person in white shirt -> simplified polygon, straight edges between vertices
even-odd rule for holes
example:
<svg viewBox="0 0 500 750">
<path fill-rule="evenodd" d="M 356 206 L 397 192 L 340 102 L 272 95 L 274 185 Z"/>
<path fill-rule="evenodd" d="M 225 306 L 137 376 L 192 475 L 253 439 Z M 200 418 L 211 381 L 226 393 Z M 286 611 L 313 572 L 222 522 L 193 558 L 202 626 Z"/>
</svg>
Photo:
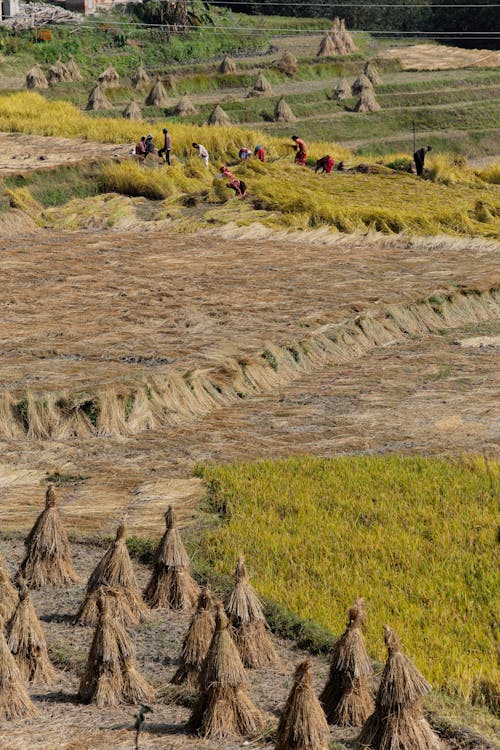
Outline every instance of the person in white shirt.
<svg viewBox="0 0 500 750">
<path fill-rule="evenodd" d="M 199 157 L 204 160 L 206 166 L 208 169 L 209 163 L 209 155 L 207 149 L 201 144 L 196 143 L 192 143 L 192 147 L 196 149 L 199 153 Z"/>
</svg>

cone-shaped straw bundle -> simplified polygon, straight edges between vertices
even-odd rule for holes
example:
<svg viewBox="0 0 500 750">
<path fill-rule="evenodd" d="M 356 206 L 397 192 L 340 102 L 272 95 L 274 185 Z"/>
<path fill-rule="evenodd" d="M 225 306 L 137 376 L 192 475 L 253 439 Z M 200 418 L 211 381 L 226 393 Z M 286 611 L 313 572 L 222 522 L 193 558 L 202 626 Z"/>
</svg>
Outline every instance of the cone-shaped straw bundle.
<svg viewBox="0 0 500 750">
<path fill-rule="evenodd" d="M 363 72 L 364 74 L 370 81 L 374 85 L 378 85 L 382 83 L 381 78 L 377 69 L 369 60 L 365 65 Z"/>
<path fill-rule="evenodd" d="M 16 609 L 19 599 L 18 593 L 11 581 L 8 573 L 4 566 L 2 557 L 0 555 L 0 626 L 10 618 Z"/>
<path fill-rule="evenodd" d="M 374 92 L 372 88 L 363 88 L 360 94 L 360 98 L 355 106 L 354 111 L 359 112 L 372 112 L 379 111 L 381 108 L 376 100 Z"/>
<path fill-rule="evenodd" d="M 136 120 L 140 120 L 142 117 L 142 113 L 140 107 L 136 101 L 131 101 L 125 108 L 122 112 L 122 116 L 127 119 Z"/>
<path fill-rule="evenodd" d="M 184 610 L 192 608 L 196 604 L 200 591 L 199 586 L 192 578 L 190 574 L 190 561 L 175 522 L 174 508 L 170 505 L 165 515 L 166 530 L 160 542 L 155 554 L 153 573 L 144 593 L 145 601 L 153 608 L 169 608 L 175 610 Z"/>
<path fill-rule="evenodd" d="M 331 32 L 324 35 L 321 41 L 317 56 L 322 57 L 331 57 L 337 55 L 337 48 L 334 41 Z"/>
<path fill-rule="evenodd" d="M 149 76 L 147 72 L 141 63 L 137 69 L 132 75 L 131 80 L 133 88 L 138 89 L 145 88 L 149 84 L 150 80 Z"/>
<path fill-rule="evenodd" d="M 246 691 L 244 669 L 237 649 L 228 630 L 229 623 L 224 611 L 222 604 L 217 604 L 216 627 L 200 677 L 201 695 L 194 709 L 189 723 L 190 727 L 196 730 L 204 737 L 214 739 L 223 739 L 227 737 L 244 736 L 255 732 L 263 726 L 264 717 L 252 702 Z"/>
<path fill-rule="evenodd" d="M 154 84 L 146 98 L 145 102 L 146 106 L 164 107 L 168 105 L 168 98 L 167 93 L 163 85 L 159 76 L 157 76 Z"/>
<path fill-rule="evenodd" d="M 26 552 L 25 557 L 20 566 L 19 572 L 26 580 L 29 587 L 37 589 L 46 586 L 64 586 L 76 581 L 77 577 L 71 562 L 69 541 L 56 503 L 56 496 L 53 486 L 49 485 L 46 494 L 45 508 L 36 521 L 25 541 Z"/>
<path fill-rule="evenodd" d="M 294 683 L 279 722 L 275 750 L 328 750 L 330 738 L 328 725 L 324 713 L 318 700 L 313 691 L 311 683 L 311 662 L 307 660 L 297 665 L 294 677 Z"/>
<path fill-rule="evenodd" d="M 349 83 L 346 78 L 340 78 L 333 92 L 333 99 L 339 101 L 351 97 L 351 87 Z"/>
<path fill-rule="evenodd" d="M 92 90 L 89 97 L 86 107 L 86 111 L 92 111 L 107 110 L 112 109 L 112 105 L 106 96 L 100 84 L 97 84 Z"/>
<path fill-rule="evenodd" d="M 398 637 L 389 626 L 384 626 L 386 644 L 388 652 L 388 656 L 376 698 L 375 711 L 365 723 L 358 739 L 358 747 L 376 750 L 439 750 L 441 743 L 423 716 L 422 697 L 430 691 L 431 687 L 407 656 L 402 653 Z"/>
<path fill-rule="evenodd" d="M 286 49 L 277 64 L 278 69 L 283 73 L 289 76 L 293 76 L 297 71 L 298 67 L 297 58 L 290 52 Z"/>
<path fill-rule="evenodd" d="M 6 628 L 8 646 L 16 661 L 18 667 L 26 681 L 36 683 L 47 683 L 54 679 L 56 672 L 49 659 L 45 637 L 30 597 L 28 589 L 23 578 L 18 576 L 19 592 L 19 603 Z"/>
<path fill-rule="evenodd" d="M 237 68 L 234 60 L 227 55 L 225 55 L 218 68 L 218 72 L 222 74 L 235 73 Z"/>
<path fill-rule="evenodd" d="M 70 73 L 59 58 L 48 70 L 48 81 L 50 85 L 51 85 L 65 81 L 70 81 L 71 79 Z"/>
<path fill-rule="evenodd" d="M 76 622 L 83 625 L 96 625 L 98 618 L 98 598 L 107 598 L 105 589 L 102 597 L 97 596 L 97 591 L 101 586 L 113 588 L 113 603 L 108 603 L 108 611 L 112 611 L 116 616 L 116 609 L 122 609 L 121 601 L 126 612 L 116 618 L 128 622 L 132 614 L 136 624 L 147 619 L 148 610 L 143 601 L 126 545 L 126 526 L 122 523 L 118 528 L 115 540 L 110 546 L 92 573 L 88 580 L 85 599 L 76 617 Z"/>
<path fill-rule="evenodd" d="M 115 88 L 119 86 L 120 77 L 117 71 L 111 66 L 109 66 L 99 75 L 98 80 L 103 88 Z"/>
<path fill-rule="evenodd" d="M 372 83 L 368 77 L 362 72 L 355 80 L 351 87 L 352 95 L 355 96 L 360 95 L 363 89 L 373 89 Z"/>
<path fill-rule="evenodd" d="M 36 710 L 25 688 L 23 679 L 16 664 L 15 660 L 10 651 L 2 629 L 0 627 L 0 720 L 14 720 L 36 715 Z"/>
<path fill-rule="evenodd" d="M 258 75 L 252 90 L 248 93 L 248 97 L 266 95 L 272 95 L 272 87 L 270 83 L 267 79 L 262 71 Z"/>
<path fill-rule="evenodd" d="M 231 120 L 227 114 L 220 105 L 216 105 L 210 116 L 208 120 L 208 124 L 216 126 L 226 127 L 231 125 Z"/>
<path fill-rule="evenodd" d="M 290 107 L 286 101 L 284 97 L 281 97 L 277 103 L 275 107 L 274 118 L 276 122 L 293 122 L 297 120 Z"/>
<path fill-rule="evenodd" d="M 80 683 L 79 696 L 84 703 L 95 703 L 98 707 L 115 706 L 121 703 L 136 704 L 152 701 L 154 694 L 153 689 L 139 673 L 136 666 L 135 649 L 123 626 L 111 614 L 107 597 L 101 596 L 98 601 L 99 615 L 85 670 Z"/>
<path fill-rule="evenodd" d="M 333 653 L 328 681 L 319 697 L 329 723 L 344 726 L 362 726 L 374 710 L 374 702 L 372 693 L 373 685 L 373 672 L 371 663 L 367 653 L 361 629 L 361 625 L 364 618 L 364 602 L 359 598 L 349 612 L 349 619 L 346 630 L 336 644 Z"/>
<path fill-rule="evenodd" d="M 70 55 L 67 63 L 66 64 L 66 68 L 69 74 L 72 81 L 82 81 L 83 77 L 79 68 L 79 67 L 75 61 L 73 55 Z"/>
<path fill-rule="evenodd" d="M 245 666 L 259 668 L 276 664 L 277 656 L 271 636 L 268 630 L 260 599 L 249 581 L 245 566 L 244 558 L 240 556 L 235 571 L 235 586 L 228 599 L 226 609 L 233 628 L 234 638 L 242 660 Z"/>
<path fill-rule="evenodd" d="M 39 65 L 36 65 L 30 69 L 26 75 L 26 89 L 48 89 L 48 82 L 46 77 Z"/>
<path fill-rule="evenodd" d="M 196 114 L 197 110 L 193 103 L 187 95 L 181 96 L 181 98 L 175 108 L 175 114 L 180 115 Z"/>
<path fill-rule="evenodd" d="M 182 645 L 180 661 L 180 666 L 170 682 L 174 684 L 185 684 L 191 688 L 198 689 L 201 670 L 209 648 L 215 629 L 215 619 L 213 611 L 213 601 L 210 589 L 206 586 L 200 593 L 197 607 Z"/>
</svg>

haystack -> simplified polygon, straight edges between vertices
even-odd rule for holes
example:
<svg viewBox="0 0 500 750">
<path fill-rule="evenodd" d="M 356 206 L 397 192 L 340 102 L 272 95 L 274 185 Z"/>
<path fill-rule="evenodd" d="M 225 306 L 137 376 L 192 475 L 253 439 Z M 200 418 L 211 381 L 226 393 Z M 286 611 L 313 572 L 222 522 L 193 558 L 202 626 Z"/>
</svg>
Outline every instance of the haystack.
<svg viewBox="0 0 500 750">
<path fill-rule="evenodd" d="M 218 68 L 218 72 L 222 74 L 235 73 L 237 69 L 236 64 L 233 59 L 226 55 L 225 55 Z"/>
<path fill-rule="evenodd" d="M 36 715 L 36 710 L 25 688 L 22 677 L 17 666 L 14 658 L 10 651 L 2 629 L 0 627 L 0 719 L 9 721 Z"/>
<path fill-rule="evenodd" d="M 111 66 L 109 66 L 99 75 L 98 80 L 103 88 L 115 88 L 119 86 L 120 78 L 118 72 Z"/>
<path fill-rule="evenodd" d="M 196 604 L 200 591 L 199 586 L 192 578 L 190 572 L 190 561 L 175 522 L 174 508 L 170 505 L 165 515 L 166 530 L 155 553 L 153 573 L 144 593 L 144 598 L 151 608 L 164 608 L 176 610 L 184 610 L 192 608 Z"/>
<path fill-rule="evenodd" d="M 66 586 L 78 580 L 72 565 L 69 541 L 56 503 L 56 496 L 53 485 L 49 485 L 46 493 L 45 508 L 36 521 L 25 541 L 26 553 L 18 571 L 26 580 L 29 587 L 36 589 L 46 586 Z"/>
<path fill-rule="evenodd" d="M 126 528 L 123 522 L 118 528 L 115 540 L 110 546 L 90 576 L 87 585 L 85 598 L 76 617 L 76 622 L 83 625 L 96 625 L 98 618 L 98 597 L 96 593 L 97 589 L 102 586 L 108 587 L 114 590 L 113 595 L 114 603 L 107 606 L 117 609 L 121 606 L 120 602 L 124 600 L 123 605 L 124 613 L 118 618 L 126 622 L 129 618 L 129 612 L 133 613 L 135 624 L 147 620 L 148 610 L 143 601 L 126 545 Z M 104 596 L 100 598 L 106 599 L 108 597 Z"/>
<path fill-rule="evenodd" d="M 231 125 L 231 121 L 229 117 L 222 107 L 218 104 L 214 109 L 208 119 L 208 124 L 222 127 L 226 127 Z"/>
<path fill-rule="evenodd" d="M 279 722 L 275 750 L 328 750 L 330 739 L 328 724 L 320 704 L 312 689 L 311 681 L 311 662 L 307 659 L 296 667 L 294 678 L 294 682 Z"/>
<path fill-rule="evenodd" d="M 122 112 L 122 116 L 127 119 L 138 120 L 142 119 L 142 113 L 140 107 L 136 101 L 131 101 L 125 108 Z"/>
<path fill-rule="evenodd" d="M 341 726 L 362 726 L 374 709 L 373 691 L 373 669 L 367 653 L 361 629 L 362 622 L 364 618 L 364 601 L 359 598 L 349 612 L 349 618 L 347 628 L 336 644 L 333 653 L 328 681 L 319 697 L 329 723 Z"/>
<path fill-rule="evenodd" d="M 79 68 L 79 67 L 75 61 L 73 55 L 70 55 L 67 63 L 66 64 L 66 68 L 69 74 L 72 81 L 82 81 L 83 77 Z"/>
<path fill-rule="evenodd" d="M 273 665 L 277 663 L 277 656 L 271 636 L 268 629 L 259 597 L 250 583 L 245 566 L 244 558 L 240 556 L 235 571 L 235 586 L 228 599 L 226 606 L 226 610 L 233 628 L 235 642 L 238 648 L 242 660 L 245 666 L 259 668 Z"/>
<path fill-rule="evenodd" d="M 112 104 L 107 98 L 100 84 L 97 84 L 92 90 L 89 96 L 86 108 L 87 111 L 92 111 L 107 110 L 112 109 Z"/>
<path fill-rule="evenodd" d="M 264 717 L 252 702 L 246 690 L 244 668 L 236 646 L 232 639 L 228 628 L 229 622 L 224 612 L 223 606 L 219 602 L 216 613 L 216 627 L 200 677 L 201 695 L 194 708 L 189 724 L 192 729 L 196 730 L 204 737 L 217 740 L 232 737 L 244 736 L 255 732 L 263 726 Z"/>
<path fill-rule="evenodd" d="M 351 91 L 353 96 L 359 96 L 363 89 L 373 89 L 372 83 L 368 77 L 362 72 L 355 80 L 351 87 Z"/>
<path fill-rule="evenodd" d="M 168 100 L 167 93 L 163 85 L 159 76 L 157 76 L 154 84 L 145 100 L 145 106 L 166 107 L 168 104 Z"/>
<path fill-rule="evenodd" d="M 196 108 L 187 95 L 183 95 L 179 101 L 174 110 L 175 114 L 183 116 L 183 115 L 196 114 L 197 110 Z"/>
<path fill-rule="evenodd" d="M 339 33 L 342 39 L 343 45 L 346 51 L 345 55 L 346 54 L 351 54 L 358 50 L 354 43 L 350 34 L 346 29 L 345 20 L 341 18 L 339 28 Z"/>
<path fill-rule="evenodd" d="M 59 59 L 49 68 L 47 77 L 48 79 L 48 83 L 52 85 L 66 81 L 70 81 L 71 77 L 69 72 L 59 57 Z"/>
<path fill-rule="evenodd" d="M 19 599 L 18 593 L 11 581 L 8 573 L 4 566 L 3 558 L 0 555 L 0 627 L 12 616 L 17 606 Z"/>
<path fill-rule="evenodd" d="M 271 85 L 265 76 L 263 72 L 260 72 L 256 80 L 252 89 L 247 96 L 250 97 L 266 95 L 272 95 L 273 91 Z"/>
<path fill-rule="evenodd" d="M 367 61 L 364 68 L 363 73 L 370 81 L 374 85 L 380 85 L 382 82 L 382 80 L 377 69 L 371 61 Z"/>
<path fill-rule="evenodd" d="M 338 81 L 336 86 L 333 91 L 332 99 L 339 101 L 351 97 L 351 87 L 349 83 L 346 78 L 342 77 Z"/>
<path fill-rule="evenodd" d="M 119 705 L 120 703 L 137 704 L 152 701 L 154 694 L 153 689 L 139 673 L 136 666 L 135 649 L 123 626 L 111 614 L 107 597 L 101 596 L 98 601 L 99 615 L 85 670 L 80 682 L 79 697 L 85 703 L 95 703 L 98 707 Z"/>
<path fill-rule="evenodd" d="M 386 644 L 388 652 L 388 656 L 375 701 L 375 710 L 365 723 L 358 739 L 358 748 L 378 750 L 440 750 L 441 744 L 423 715 L 422 699 L 432 688 L 407 656 L 402 653 L 398 637 L 389 626 L 384 626 Z"/>
<path fill-rule="evenodd" d="M 293 122 L 297 120 L 290 107 L 286 101 L 284 97 L 281 97 L 277 103 L 275 107 L 274 118 L 276 122 Z"/>
<path fill-rule="evenodd" d="M 179 668 L 171 680 L 172 684 L 185 684 L 190 688 L 198 689 L 201 670 L 209 648 L 215 629 L 215 618 L 213 612 L 214 603 L 208 585 L 200 592 L 196 611 L 193 616 L 188 630 L 182 645 Z"/>
<path fill-rule="evenodd" d="M 141 63 L 131 77 L 131 81 L 133 88 L 138 89 L 145 88 L 149 84 L 150 80 L 149 76 L 147 72 Z"/>
<path fill-rule="evenodd" d="M 54 679 L 56 672 L 49 659 L 45 637 L 30 597 L 26 583 L 20 575 L 18 579 L 19 591 L 19 602 L 13 615 L 7 624 L 6 630 L 8 646 L 16 661 L 19 670 L 26 681 L 36 683 L 48 683 Z"/>
<path fill-rule="evenodd" d="M 278 69 L 284 74 L 289 76 L 293 76 L 297 72 L 298 66 L 297 58 L 290 52 L 286 50 L 280 59 L 277 64 Z"/>
<path fill-rule="evenodd" d="M 317 56 L 322 57 L 334 57 L 337 53 L 337 48 L 334 41 L 333 37 L 331 33 L 326 33 L 321 41 Z"/>
<path fill-rule="evenodd" d="M 354 111 L 359 112 L 372 112 L 379 111 L 381 108 L 376 100 L 374 91 L 371 87 L 370 89 L 365 88 L 361 90 L 360 98 L 354 107 Z"/>
<path fill-rule="evenodd" d="M 26 75 L 26 89 L 48 89 L 48 82 L 46 77 L 39 65 L 35 65 L 30 69 Z"/>
</svg>

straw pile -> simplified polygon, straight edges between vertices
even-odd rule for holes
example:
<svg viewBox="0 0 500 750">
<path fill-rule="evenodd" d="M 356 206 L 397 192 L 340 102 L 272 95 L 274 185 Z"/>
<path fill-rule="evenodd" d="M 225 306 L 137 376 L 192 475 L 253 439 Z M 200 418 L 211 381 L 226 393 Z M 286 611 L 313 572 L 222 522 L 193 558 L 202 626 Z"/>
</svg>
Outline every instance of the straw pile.
<svg viewBox="0 0 500 750">
<path fill-rule="evenodd" d="M 317 55 L 321 57 L 330 57 L 338 55 L 349 55 L 357 50 L 349 33 L 346 29 L 344 19 L 339 19 L 337 16 L 333 21 L 331 29 L 326 33 L 321 42 Z"/>
<path fill-rule="evenodd" d="M 151 608 L 164 608 L 176 610 L 184 610 L 192 608 L 196 604 L 200 591 L 199 586 L 192 578 L 190 572 L 190 561 L 175 522 L 174 508 L 170 505 L 165 515 L 166 530 L 155 553 L 153 573 L 144 593 L 145 600 Z"/>
<path fill-rule="evenodd" d="M 140 107 L 136 101 L 131 101 L 125 108 L 122 112 L 122 116 L 127 119 L 138 120 L 142 119 L 142 113 Z"/>
<path fill-rule="evenodd" d="M 297 120 L 290 107 L 286 101 L 284 97 L 281 97 L 277 103 L 275 107 L 274 118 L 276 122 L 293 122 Z"/>
<path fill-rule="evenodd" d="M 369 60 L 365 65 L 363 72 L 364 74 L 370 81 L 374 85 L 379 85 L 383 82 L 376 67 Z"/>
<path fill-rule="evenodd" d="M 115 618 L 123 625 L 128 628 L 135 627 L 140 621 L 135 610 L 125 596 L 122 589 L 118 587 L 113 587 L 101 584 L 94 591 L 87 595 L 74 620 L 75 624 L 92 626 L 96 624 L 98 609 L 98 602 L 100 597 L 104 596 L 107 601 L 110 614 Z"/>
<path fill-rule="evenodd" d="M 89 96 L 86 108 L 87 111 L 92 111 L 107 110 L 112 109 L 112 104 L 107 98 L 100 84 L 97 84 L 92 90 Z"/>
<path fill-rule="evenodd" d="M 82 81 L 83 77 L 79 68 L 79 67 L 75 61 L 73 55 L 69 55 L 69 59 L 66 64 L 66 68 L 69 74 L 72 81 Z"/>
<path fill-rule="evenodd" d="M 117 71 L 111 66 L 109 66 L 99 75 L 98 80 L 103 88 L 115 88 L 119 86 L 120 77 Z"/>
<path fill-rule="evenodd" d="M 388 656 L 375 701 L 375 711 L 365 723 L 358 739 L 358 747 L 376 750 L 415 750 L 439 750 L 442 745 L 423 716 L 422 697 L 430 691 L 431 687 L 406 655 L 402 653 L 398 637 L 389 626 L 384 626 L 386 644 L 388 652 Z"/>
<path fill-rule="evenodd" d="M 231 124 L 230 118 L 219 104 L 214 108 L 208 120 L 208 124 L 216 126 L 225 127 L 230 126 Z"/>
<path fill-rule="evenodd" d="M 29 587 L 37 589 L 46 586 L 65 586 L 77 581 L 77 576 L 72 566 L 69 541 L 56 504 L 56 495 L 53 487 L 50 483 L 46 492 L 45 508 L 36 521 L 25 541 L 26 552 L 25 557 L 20 566 L 19 572 L 26 580 Z"/>
<path fill-rule="evenodd" d="M 228 630 L 229 623 L 222 606 L 219 602 L 216 614 L 216 627 L 200 677 L 201 695 L 193 710 L 189 725 L 204 737 L 214 739 L 223 739 L 228 737 L 243 736 L 256 732 L 263 724 L 264 717 L 252 702 L 246 691 L 244 669 L 237 649 Z"/>
<path fill-rule="evenodd" d="M 200 593 L 197 607 L 182 645 L 179 668 L 171 680 L 172 684 L 186 684 L 189 688 L 198 689 L 201 670 L 209 648 L 215 629 L 215 620 L 213 612 L 213 601 L 210 589 L 207 585 Z"/>
<path fill-rule="evenodd" d="M 235 642 L 238 648 L 242 660 L 245 666 L 259 668 L 273 665 L 277 663 L 277 655 L 267 625 L 259 597 L 250 583 L 247 574 L 243 557 L 240 557 L 235 570 L 235 586 L 228 599 L 226 609 L 233 628 Z"/>
<path fill-rule="evenodd" d="M 364 601 L 359 598 L 349 612 L 349 618 L 347 628 L 336 644 L 333 653 L 328 681 L 319 697 L 329 723 L 342 726 L 362 726 L 374 710 L 374 703 L 372 694 L 373 676 L 373 669 L 367 653 L 361 629 L 362 622 L 364 618 Z"/>
<path fill-rule="evenodd" d="M 79 697 L 85 703 L 94 703 L 98 706 L 116 706 L 121 703 L 136 704 L 152 701 L 154 694 L 153 689 L 139 673 L 136 666 L 135 649 L 123 626 L 112 615 L 109 609 L 107 597 L 101 596 L 98 601 L 99 615 L 85 670 L 80 682 Z"/>
<path fill-rule="evenodd" d="M 286 50 L 280 59 L 277 64 L 278 69 L 283 73 L 289 76 L 293 76 L 297 72 L 298 66 L 297 58 L 290 52 Z"/>
<path fill-rule="evenodd" d="M 154 84 L 145 100 L 145 106 L 166 107 L 168 104 L 168 100 L 167 93 L 163 85 L 159 76 L 157 76 Z"/>
<path fill-rule="evenodd" d="M 132 615 L 135 624 L 147 619 L 148 610 L 143 601 L 126 545 L 126 528 L 123 522 L 118 528 L 115 540 L 110 546 L 90 576 L 87 585 L 85 598 L 76 617 L 76 622 L 83 625 L 96 625 L 98 618 L 98 601 L 101 597 L 107 599 L 105 590 L 100 598 L 97 594 L 97 589 L 102 586 L 108 587 L 114 590 L 113 597 L 115 601 L 112 605 L 108 604 L 108 610 L 123 608 L 124 612 L 121 618 L 125 621 Z"/>
<path fill-rule="evenodd" d="M 36 710 L 24 686 L 22 677 L 17 666 L 14 658 L 10 651 L 2 629 L 0 627 L 0 719 L 9 721 L 36 715 Z"/>
<path fill-rule="evenodd" d="M 234 60 L 227 55 L 225 55 L 219 66 L 218 71 L 219 73 L 224 74 L 235 73 L 237 69 Z"/>
<path fill-rule="evenodd" d="M 317 56 L 322 57 L 332 57 L 338 54 L 336 45 L 331 34 L 332 33 L 326 33 L 322 39 L 320 45 Z"/>
<path fill-rule="evenodd" d="M 352 95 L 356 96 L 360 95 L 363 89 L 373 89 L 372 83 L 368 77 L 362 72 L 355 80 L 351 88 Z"/>
<path fill-rule="evenodd" d="M 297 665 L 294 677 L 294 682 L 279 722 L 275 750 L 328 750 L 330 739 L 328 724 L 320 704 L 312 689 L 311 682 L 311 662 L 307 660 Z"/>
<path fill-rule="evenodd" d="M 48 83 L 51 85 L 62 82 L 71 80 L 70 74 L 66 67 L 59 58 L 53 65 L 49 68 L 47 77 L 48 79 Z"/>
<path fill-rule="evenodd" d="M 266 95 L 272 95 L 272 89 L 271 85 L 265 76 L 263 72 L 260 72 L 257 78 L 251 91 L 248 93 L 247 97 L 252 97 Z"/>
<path fill-rule="evenodd" d="M 6 628 L 8 646 L 15 659 L 18 669 L 26 681 L 36 683 L 49 683 L 55 676 L 56 672 L 49 659 L 45 637 L 29 595 L 29 591 L 23 578 L 19 575 L 18 579 L 19 589 L 19 603 Z"/>
<path fill-rule="evenodd" d="M 141 63 L 137 69 L 133 74 L 131 78 L 131 81 L 133 88 L 138 89 L 145 88 L 149 84 L 150 80 L 149 76 Z"/>
<path fill-rule="evenodd" d="M 333 91 L 332 99 L 339 101 L 351 97 L 351 87 L 349 83 L 346 78 L 342 77 L 339 80 L 336 86 Z"/>
<path fill-rule="evenodd" d="M 10 619 L 15 610 L 19 600 L 17 589 L 14 586 L 11 581 L 8 573 L 4 566 L 3 558 L 0 555 L 0 625 Z"/>
<path fill-rule="evenodd" d="M 370 89 L 365 88 L 361 90 L 360 98 L 355 106 L 354 111 L 359 112 L 372 112 L 379 111 L 381 108 L 376 100 L 374 91 L 371 87 Z"/>
<path fill-rule="evenodd" d="M 179 101 L 174 110 L 175 114 L 180 115 L 196 114 L 197 110 L 196 108 L 187 95 L 183 95 Z"/>
<path fill-rule="evenodd" d="M 37 64 L 31 68 L 26 75 L 26 89 L 48 89 L 48 82 L 46 77 L 42 70 L 38 64 Z"/>
</svg>

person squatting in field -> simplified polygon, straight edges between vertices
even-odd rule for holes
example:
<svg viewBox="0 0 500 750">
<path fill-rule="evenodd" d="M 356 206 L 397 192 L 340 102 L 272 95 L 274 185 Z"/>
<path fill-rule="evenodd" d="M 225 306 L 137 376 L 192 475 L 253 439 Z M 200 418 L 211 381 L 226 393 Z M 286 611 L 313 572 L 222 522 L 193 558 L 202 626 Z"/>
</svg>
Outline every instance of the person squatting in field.
<svg viewBox="0 0 500 750">
<path fill-rule="evenodd" d="M 246 183 L 242 180 L 238 178 L 225 166 L 221 166 L 221 175 L 229 180 L 226 184 L 227 187 L 234 190 L 236 197 L 240 198 L 244 198 L 247 192 L 247 188 Z"/>
<path fill-rule="evenodd" d="M 330 174 L 334 166 L 334 160 L 330 155 L 326 155 L 317 160 L 314 171 L 316 174 L 319 170 L 321 174 Z"/>
<path fill-rule="evenodd" d="M 245 161 L 249 159 L 251 155 L 251 151 L 248 147 L 243 147 L 239 149 L 238 157 L 240 160 Z"/>
<path fill-rule="evenodd" d="M 138 142 L 135 147 L 135 155 L 142 156 L 146 155 L 146 148 L 145 144 L 146 138 L 145 136 L 142 136 Z"/>
<path fill-rule="evenodd" d="M 155 148 L 153 140 L 153 135 L 149 133 L 146 137 L 145 142 L 145 152 L 146 156 L 150 154 L 154 154 L 155 152 Z"/>
<path fill-rule="evenodd" d="M 307 148 L 306 144 L 303 139 L 296 135 L 294 135 L 291 137 L 294 142 L 294 147 L 296 151 L 295 160 L 294 159 L 295 164 L 304 165 L 306 164 L 307 152 Z"/>
<path fill-rule="evenodd" d="M 205 164 L 205 165 L 208 169 L 209 165 L 209 155 L 207 149 L 201 144 L 196 143 L 192 142 L 192 147 L 197 150 L 199 155 L 200 159 L 204 160 Z"/>
<path fill-rule="evenodd" d="M 158 151 L 158 155 L 161 159 L 165 155 L 165 162 L 170 166 L 171 162 L 170 161 L 170 155 L 172 147 L 172 140 L 167 128 L 163 128 L 164 140 L 164 146 Z"/>
<path fill-rule="evenodd" d="M 266 158 L 265 151 L 264 147 L 261 145 L 256 145 L 254 149 L 254 155 L 259 161 L 264 162 L 265 162 Z"/>
<path fill-rule="evenodd" d="M 428 145 L 419 149 L 415 152 L 413 156 L 415 163 L 416 170 L 417 176 L 423 176 L 423 172 L 425 159 L 426 154 L 432 150 L 432 146 Z"/>
</svg>

